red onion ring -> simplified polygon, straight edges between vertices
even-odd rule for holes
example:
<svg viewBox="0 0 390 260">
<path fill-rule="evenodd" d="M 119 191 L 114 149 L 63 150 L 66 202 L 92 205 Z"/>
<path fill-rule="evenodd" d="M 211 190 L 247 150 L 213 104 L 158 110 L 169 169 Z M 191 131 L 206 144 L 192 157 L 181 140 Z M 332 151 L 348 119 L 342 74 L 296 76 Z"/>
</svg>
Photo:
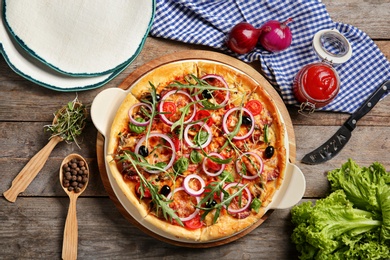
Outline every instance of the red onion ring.
<svg viewBox="0 0 390 260">
<path fill-rule="evenodd" d="M 159 112 L 161 113 L 160 116 L 161 120 L 168 125 L 172 125 L 175 123 L 171 121 L 165 116 L 166 115 L 160 112 L 164 112 L 163 110 L 163 106 L 164 102 L 167 98 L 173 94 L 180 94 L 184 95 L 190 99 L 190 103 L 194 101 L 192 97 L 187 93 L 183 91 L 173 90 L 168 92 L 162 97 L 162 98 L 159 104 Z M 186 124 L 192 121 L 195 116 L 196 112 L 196 104 L 193 104 L 193 113 L 190 117 L 190 118 L 183 122 Z"/>
<path fill-rule="evenodd" d="M 164 170 L 166 170 L 171 167 L 175 159 L 175 154 L 176 152 L 174 144 L 170 137 L 167 135 L 159 133 L 151 133 L 149 136 L 149 138 L 154 137 L 160 137 L 164 139 L 170 144 L 172 151 L 172 156 L 169 162 L 163 169 Z M 139 140 L 135 148 L 135 153 L 137 153 L 138 155 L 139 149 L 143 143 L 146 139 L 146 136 L 145 136 Z M 144 168 L 144 170 L 152 174 L 157 174 L 161 172 L 158 170 L 149 170 Z"/>
<path fill-rule="evenodd" d="M 229 87 L 227 83 L 223 77 L 219 75 L 213 74 L 207 74 L 200 78 L 203 80 L 211 78 L 214 78 L 220 81 L 224 86 L 224 87 L 228 89 L 226 92 L 225 98 L 223 102 L 219 104 L 218 105 L 222 106 L 228 103 L 228 102 L 230 98 L 230 94 Z M 199 101 L 200 101 L 200 99 L 198 95 L 195 95 L 195 99 Z M 201 102 L 200 105 L 202 105 Z"/>
<path fill-rule="evenodd" d="M 183 218 L 179 217 L 179 219 L 183 222 L 188 221 L 192 219 L 198 215 L 199 213 L 199 208 L 196 208 L 195 211 L 188 216 Z M 170 200 L 172 196 L 173 198 L 174 193 L 178 192 L 179 191 L 184 191 L 186 192 L 184 188 L 182 187 L 178 187 L 180 188 L 177 188 L 167 196 L 167 199 Z M 200 197 L 198 196 L 194 196 L 197 202 L 198 205 L 200 201 Z M 189 195 L 191 195 L 190 193 Z"/>
<path fill-rule="evenodd" d="M 251 134 L 252 134 L 254 130 L 255 122 L 253 114 L 247 109 L 246 108 L 242 108 L 242 109 L 250 118 L 252 122 L 252 125 L 248 133 L 242 136 L 235 136 L 231 139 L 236 140 L 243 140 L 249 138 Z M 222 125 L 223 129 L 226 134 L 230 134 L 231 133 L 228 129 L 227 122 L 227 120 L 230 114 L 241 109 L 238 107 L 234 107 L 230 109 L 225 113 L 225 114 L 222 121 L 223 122 Z"/>
<path fill-rule="evenodd" d="M 202 194 L 204 192 L 205 182 L 199 175 L 194 174 L 190 174 L 184 178 L 183 185 L 184 190 L 189 194 L 193 196 L 198 196 Z M 201 185 L 201 187 L 199 190 L 195 190 L 190 187 L 189 184 L 189 182 L 193 179 L 195 179 L 199 181 Z"/>
<path fill-rule="evenodd" d="M 134 109 L 140 106 L 143 106 L 147 108 L 151 111 L 152 111 L 152 107 L 149 104 L 145 103 L 137 103 L 130 107 L 129 112 L 128 110 L 128 115 L 131 123 L 137 126 L 147 126 L 149 124 L 150 120 L 150 119 L 144 122 L 140 122 L 135 120 L 132 116 L 133 112 Z"/>
<path fill-rule="evenodd" d="M 205 148 L 206 147 L 211 143 L 212 137 L 212 132 L 209 126 L 203 122 L 197 122 L 199 123 L 191 124 L 187 125 L 184 131 L 184 138 L 190 148 L 197 149 Z M 188 134 L 190 128 L 195 125 L 198 125 L 205 129 L 207 131 L 208 135 L 208 137 L 205 143 L 200 146 L 199 146 L 195 144 L 189 139 Z"/>
<path fill-rule="evenodd" d="M 225 164 L 221 164 L 221 169 L 215 173 L 209 172 L 206 166 L 206 160 L 209 158 L 205 157 L 203 160 L 202 164 L 202 168 L 205 173 L 209 176 L 214 177 L 220 175 L 222 173 L 226 166 Z M 225 158 L 221 155 L 217 153 L 209 153 L 208 156 L 213 156 L 217 157 L 221 159 L 223 159 Z"/>
<path fill-rule="evenodd" d="M 233 209 L 227 208 L 228 212 L 232 214 L 234 214 L 242 212 L 246 210 L 250 205 L 252 200 L 252 196 L 248 188 L 246 187 L 245 186 L 244 190 L 247 194 L 247 201 L 246 205 L 245 205 L 239 209 Z M 237 188 L 244 186 L 244 185 L 239 183 L 233 182 L 234 183 L 230 183 L 225 186 L 224 189 L 226 191 L 230 188 L 232 187 L 236 187 L 237 185 Z M 224 194 L 222 191 L 220 196 L 221 200 L 222 202 L 223 200 Z M 225 206 L 224 206 L 225 208 L 227 207 Z"/>
<path fill-rule="evenodd" d="M 263 170 L 264 166 L 263 161 L 259 155 L 253 152 L 245 152 L 247 153 L 243 153 L 240 157 L 237 158 L 236 165 L 236 169 L 237 173 L 238 173 L 244 178 L 250 180 L 252 180 L 260 176 Z M 250 176 L 242 174 L 240 170 L 239 164 L 239 160 L 246 155 L 251 155 L 255 157 L 259 163 L 260 164 L 260 168 L 256 175 Z"/>
</svg>

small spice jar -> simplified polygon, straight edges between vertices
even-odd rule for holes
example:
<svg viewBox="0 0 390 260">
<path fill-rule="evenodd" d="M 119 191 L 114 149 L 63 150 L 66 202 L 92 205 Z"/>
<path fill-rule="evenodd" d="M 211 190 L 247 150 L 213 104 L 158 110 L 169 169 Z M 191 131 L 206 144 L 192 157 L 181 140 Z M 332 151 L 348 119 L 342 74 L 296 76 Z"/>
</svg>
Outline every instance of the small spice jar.
<svg viewBox="0 0 390 260">
<path fill-rule="evenodd" d="M 308 109 L 311 113 L 317 108 L 323 107 L 330 103 L 338 94 L 340 87 L 340 80 L 337 72 L 333 66 L 346 62 L 352 55 L 352 49 L 350 44 L 346 38 L 336 29 L 322 30 L 316 33 L 313 39 L 313 48 L 322 61 L 306 65 L 298 72 L 294 79 L 293 86 L 293 92 L 295 97 L 301 104 L 301 111 Z"/>
</svg>

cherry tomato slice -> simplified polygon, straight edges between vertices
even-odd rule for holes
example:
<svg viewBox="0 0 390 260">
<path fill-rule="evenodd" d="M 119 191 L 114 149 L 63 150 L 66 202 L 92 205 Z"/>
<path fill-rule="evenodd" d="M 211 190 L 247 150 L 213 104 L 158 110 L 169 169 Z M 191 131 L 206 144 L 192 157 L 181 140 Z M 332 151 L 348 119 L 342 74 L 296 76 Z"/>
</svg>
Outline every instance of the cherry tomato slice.
<svg viewBox="0 0 390 260">
<path fill-rule="evenodd" d="M 179 138 L 175 136 L 176 137 L 172 137 L 172 141 L 174 145 L 176 151 L 179 151 L 180 149 L 180 142 Z"/>
<path fill-rule="evenodd" d="M 192 230 L 198 229 L 202 227 L 203 225 L 203 223 L 202 223 L 200 215 L 198 215 L 196 216 L 192 219 L 184 222 L 185 227 Z"/>
<path fill-rule="evenodd" d="M 149 189 L 148 188 L 144 188 L 144 194 L 143 198 L 147 198 L 148 199 L 152 197 Z M 135 189 L 136 193 L 140 198 L 141 196 L 140 183 L 139 181 L 136 185 Z"/>
<path fill-rule="evenodd" d="M 216 171 L 220 170 L 222 166 L 220 165 L 222 164 L 219 164 L 207 158 L 206 160 L 206 164 L 207 168 L 211 170 Z"/>
<path fill-rule="evenodd" d="M 255 116 L 259 114 L 260 114 L 261 111 L 263 107 L 260 101 L 256 100 L 251 100 L 246 103 L 245 108 L 246 108 Z"/>
<path fill-rule="evenodd" d="M 165 116 L 168 118 L 174 115 L 176 112 L 177 107 L 175 103 L 173 102 L 167 101 L 166 100 L 163 104 L 162 108 L 163 112 L 166 112 Z"/>
<path fill-rule="evenodd" d="M 196 121 L 200 120 L 204 121 L 201 119 L 208 118 L 206 122 L 207 125 L 210 126 L 213 124 L 213 118 L 212 120 L 211 115 L 209 111 L 205 110 L 199 110 L 196 112 L 195 119 Z"/>
</svg>

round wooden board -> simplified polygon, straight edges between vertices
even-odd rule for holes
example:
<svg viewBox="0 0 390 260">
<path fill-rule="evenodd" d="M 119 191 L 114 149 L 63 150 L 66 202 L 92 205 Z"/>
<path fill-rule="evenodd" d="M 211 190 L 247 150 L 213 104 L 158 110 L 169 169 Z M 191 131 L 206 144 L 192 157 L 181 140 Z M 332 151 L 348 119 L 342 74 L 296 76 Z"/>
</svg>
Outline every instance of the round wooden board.
<svg viewBox="0 0 390 260">
<path fill-rule="evenodd" d="M 123 89 L 127 89 L 142 76 L 155 68 L 168 63 L 185 60 L 206 60 L 219 62 L 230 66 L 242 71 L 252 78 L 265 88 L 271 96 L 276 104 L 282 116 L 285 123 L 288 135 L 289 145 L 289 159 L 291 163 L 295 163 L 296 153 L 295 136 L 291 119 L 286 107 L 283 101 L 277 92 L 267 80 L 257 71 L 246 63 L 242 62 L 237 59 L 220 53 L 208 51 L 184 51 L 167 55 L 156 59 L 147 63 L 133 71 L 118 87 Z M 245 230 L 231 237 L 221 240 L 205 243 L 189 243 L 172 240 L 159 235 L 151 231 L 143 226 L 134 219 L 132 217 L 122 205 L 117 198 L 108 178 L 106 168 L 104 156 L 104 137 L 98 132 L 96 145 L 98 166 L 103 184 L 110 198 L 125 218 L 134 225 L 147 234 L 157 239 L 174 245 L 193 248 L 206 248 L 218 246 L 232 242 L 244 236 L 262 224 L 274 210 L 269 210 L 258 222 Z"/>
</svg>

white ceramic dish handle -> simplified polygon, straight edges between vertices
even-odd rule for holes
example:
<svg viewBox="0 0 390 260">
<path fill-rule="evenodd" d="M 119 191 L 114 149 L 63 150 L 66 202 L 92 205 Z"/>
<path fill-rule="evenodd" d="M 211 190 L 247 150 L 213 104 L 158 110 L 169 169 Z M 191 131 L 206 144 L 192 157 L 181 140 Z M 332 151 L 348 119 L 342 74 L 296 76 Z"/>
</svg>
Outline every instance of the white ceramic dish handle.
<svg viewBox="0 0 390 260">
<path fill-rule="evenodd" d="M 112 122 L 119 107 L 128 93 L 124 90 L 119 88 L 109 88 L 99 93 L 95 98 L 91 106 L 91 117 L 93 122 L 95 126 L 98 130 L 103 136 L 108 136 Z"/>
<path fill-rule="evenodd" d="M 302 198 L 306 189 L 306 183 L 305 178 L 301 170 L 295 165 L 291 163 L 287 163 L 287 166 L 285 178 L 281 187 L 277 192 L 277 196 L 273 196 L 275 197 L 269 206 L 269 208 L 274 209 L 284 209 L 289 208 L 293 206 L 299 202 Z"/>
</svg>

